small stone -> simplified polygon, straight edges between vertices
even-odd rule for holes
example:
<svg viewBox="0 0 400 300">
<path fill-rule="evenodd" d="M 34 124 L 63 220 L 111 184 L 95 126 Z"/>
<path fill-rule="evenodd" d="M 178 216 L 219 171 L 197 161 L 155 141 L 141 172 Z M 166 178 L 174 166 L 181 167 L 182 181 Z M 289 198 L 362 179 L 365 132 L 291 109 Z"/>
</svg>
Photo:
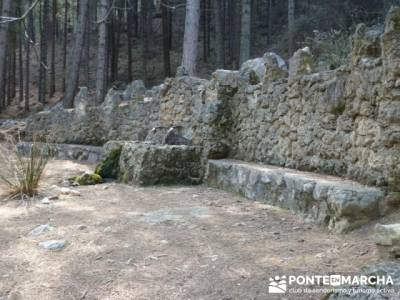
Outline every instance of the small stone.
<svg viewBox="0 0 400 300">
<path fill-rule="evenodd" d="M 79 196 L 82 194 L 79 191 L 70 189 L 64 187 L 60 189 L 60 193 L 63 195 L 70 195 L 75 196 Z"/>
<path fill-rule="evenodd" d="M 104 233 L 108 233 L 112 231 L 112 227 L 110 226 L 106 227 L 103 231 Z"/>
<path fill-rule="evenodd" d="M 39 246 L 47 250 L 59 250 L 64 248 L 66 244 L 66 241 L 64 240 L 49 240 L 47 241 L 41 242 L 40 241 Z"/>
<path fill-rule="evenodd" d="M 49 198 L 46 197 L 41 200 L 41 204 L 50 204 L 50 202 Z"/>
<path fill-rule="evenodd" d="M 48 224 L 44 224 L 36 227 L 32 230 L 30 231 L 29 235 L 32 236 L 37 236 L 42 234 L 51 230 L 53 228 Z"/>
<path fill-rule="evenodd" d="M 83 230 L 87 229 L 87 226 L 85 225 L 78 225 L 77 229 L 79 230 Z"/>
</svg>

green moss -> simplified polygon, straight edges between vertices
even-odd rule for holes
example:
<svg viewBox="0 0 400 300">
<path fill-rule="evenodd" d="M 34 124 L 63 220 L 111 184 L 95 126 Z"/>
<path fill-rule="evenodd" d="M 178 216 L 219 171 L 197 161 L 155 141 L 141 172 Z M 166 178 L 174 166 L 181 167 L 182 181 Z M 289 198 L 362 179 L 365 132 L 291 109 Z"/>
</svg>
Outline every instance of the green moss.
<svg viewBox="0 0 400 300">
<path fill-rule="evenodd" d="M 118 179 L 119 173 L 119 161 L 122 149 L 123 148 L 119 148 L 111 151 L 110 152 L 105 159 L 104 159 L 98 164 L 94 173 L 99 175 L 103 178 L 107 178 Z"/>
<path fill-rule="evenodd" d="M 76 176 L 69 179 L 69 180 L 73 185 L 74 183 L 83 186 L 90 185 L 94 185 L 102 183 L 103 181 L 102 177 L 100 175 L 92 173 L 86 173 L 80 176 Z"/>
<path fill-rule="evenodd" d="M 331 113 L 337 116 L 342 115 L 345 110 L 345 103 L 340 103 L 338 104 L 331 109 Z"/>
</svg>

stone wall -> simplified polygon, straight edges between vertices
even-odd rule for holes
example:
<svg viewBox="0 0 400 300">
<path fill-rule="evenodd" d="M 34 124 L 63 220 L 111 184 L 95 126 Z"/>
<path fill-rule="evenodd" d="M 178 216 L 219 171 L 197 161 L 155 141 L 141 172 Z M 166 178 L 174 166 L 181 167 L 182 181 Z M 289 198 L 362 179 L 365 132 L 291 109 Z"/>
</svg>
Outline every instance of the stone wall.
<svg viewBox="0 0 400 300">
<path fill-rule="evenodd" d="M 400 192 L 400 8 L 394 8 L 389 13 L 385 26 L 368 28 L 364 25 L 359 25 L 352 39 L 353 45 L 350 63 L 335 70 L 316 73 L 312 73 L 312 54 L 308 48 L 298 50 L 287 65 L 277 54 L 268 53 L 263 57 L 245 62 L 239 71 L 216 70 L 211 80 L 185 77 L 167 79 L 162 85 L 146 91 L 140 82 L 134 82 L 124 91 L 110 90 L 104 103 L 98 106 L 90 103 L 83 90 L 77 98 L 76 108 L 72 110 L 54 109 L 36 114 L 28 125 L 28 135 L 49 133 L 57 142 L 100 145 L 109 140 L 134 140 L 143 141 L 150 130 L 158 126 L 180 126 L 185 137 L 191 139 L 194 145 L 203 145 L 210 157 L 217 158 L 226 157 L 342 176 L 370 185 L 389 186 L 390 190 Z"/>
</svg>

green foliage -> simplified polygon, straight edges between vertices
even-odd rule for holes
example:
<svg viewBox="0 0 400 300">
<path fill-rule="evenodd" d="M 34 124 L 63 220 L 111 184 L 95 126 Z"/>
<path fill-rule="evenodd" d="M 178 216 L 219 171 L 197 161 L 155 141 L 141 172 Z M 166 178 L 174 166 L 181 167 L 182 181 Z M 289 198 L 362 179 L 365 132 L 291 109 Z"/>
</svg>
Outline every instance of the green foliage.
<svg viewBox="0 0 400 300">
<path fill-rule="evenodd" d="M 307 44 L 311 47 L 312 51 L 315 56 L 317 61 L 317 65 L 325 66 L 329 69 L 335 69 L 347 63 L 351 48 L 349 34 L 345 31 L 337 30 L 333 30 L 326 32 L 322 32 L 315 30 L 313 38 L 307 38 Z"/>
<path fill-rule="evenodd" d="M 37 195 L 40 182 L 45 168 L 52 155 L 50 144 L 33 142 L 32 145 L 28 151 L 22 151 L 18 148 L 18 144 L 13 138 L 8 138 L 7 143 L 0 145 L 0 163 L 1 167 L 0 172 L 0 180 L 8 186 L 8 192 L 11 198 L 19 197 L 24 198 L 28 197 L 29 198 Z"/>
<path fill-rule="evenodd" d="M 345 103 L 340 103 L 338 104 L 332 108 L 331 113 L 337 116 L 342 115 L 345 110 Z"/>
<path fill-rule="evenodd" d="M 103 181 L 102 177 L 100 175 L 93 173 L 86 173 L 80 176 L 76 176 L 69 179 L 70 183 L 79 185 L 83 186 L 90 185 L 94 185 L 102 183 Z"/>
<path fill-rule="evenodd" d="M 97 166 L 95 171 L 95 175 L 96 174 L 100 175 L 103 178 L 107 178 L 118 179 L 119 173 L 119 161 L 122 149 L 120 146 L 120 148 L 112 150 Z"/>
</svg>

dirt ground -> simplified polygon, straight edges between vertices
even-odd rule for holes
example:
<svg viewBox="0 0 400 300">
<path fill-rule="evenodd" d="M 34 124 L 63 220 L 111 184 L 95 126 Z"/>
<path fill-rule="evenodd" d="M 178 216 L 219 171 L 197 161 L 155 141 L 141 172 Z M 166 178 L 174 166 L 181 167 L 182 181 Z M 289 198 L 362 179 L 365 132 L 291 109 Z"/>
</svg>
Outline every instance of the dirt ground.
<svg viewBox="0 0 400 300">
<path fill-rule="evenodd" d="M 204 186 L 137 187 L 113 183 L 106 183 L 101 185 L 75 188 L 81 192 L 81 196 L 62 196 L 48 204 L 41 204 L 39 200 L 30 204 L 5 201 L 0 202 L 0 299 L 225 299 L 320 299 L 322 295 L 282 295 L 274 296 L 268 294 L 268 279 L 276 275 L 359 274 L 361 267 L 376 260 L 377 256 L 371 237 L 373 224 L 346 235 L 335 235 L 301 220 L 288 212 Z M 90 169 L 94 166 L 71 161 L 54 161 L 47 167 L 43 191 L 50 196 L 65 177 Z M 44 250 L 37 243 L 52 239 L 66 240 L 65 248 L 58 251 Z M 27 233 L 42 223 L 52 225 L 52 230 L 39 236 L 31 236 Z"/>
</svg>

